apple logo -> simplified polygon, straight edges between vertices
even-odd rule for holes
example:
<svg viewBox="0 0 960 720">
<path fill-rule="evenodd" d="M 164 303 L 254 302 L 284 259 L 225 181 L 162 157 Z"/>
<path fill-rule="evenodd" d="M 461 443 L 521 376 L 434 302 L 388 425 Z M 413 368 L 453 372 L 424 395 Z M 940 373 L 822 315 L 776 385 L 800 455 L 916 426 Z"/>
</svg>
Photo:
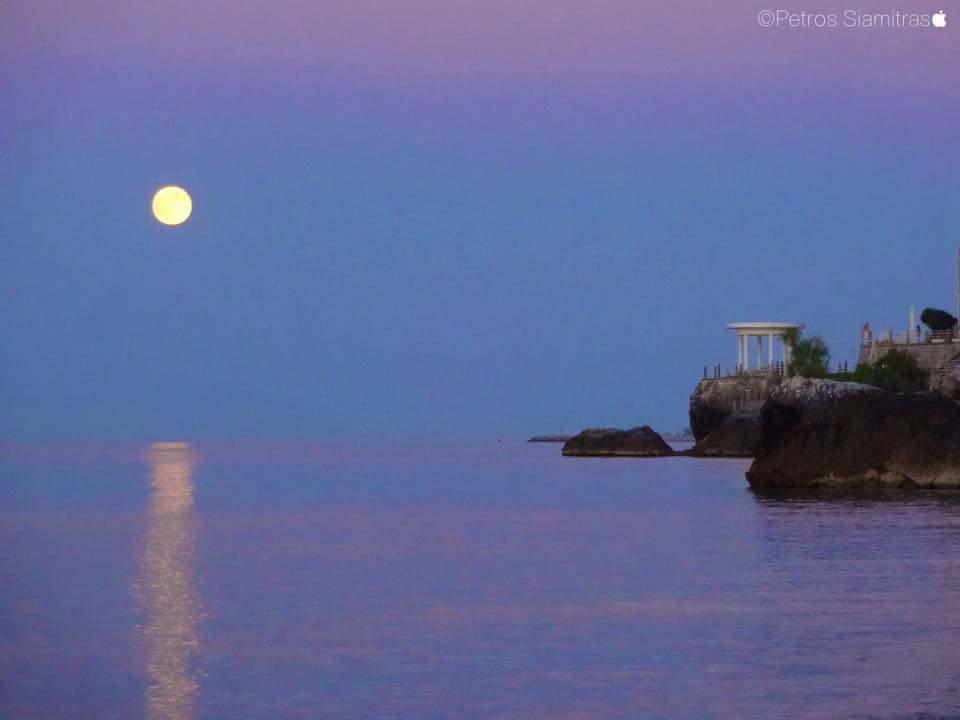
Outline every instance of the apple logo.
<svg viewBox="0 0 960 720">
<path fill-rule="evenodd" d="M 946 15 L 942 10 L 932 15 L 931 21 L 933 26 L 937 28 L 943 28 L 947 26 Z"/>
</svg>

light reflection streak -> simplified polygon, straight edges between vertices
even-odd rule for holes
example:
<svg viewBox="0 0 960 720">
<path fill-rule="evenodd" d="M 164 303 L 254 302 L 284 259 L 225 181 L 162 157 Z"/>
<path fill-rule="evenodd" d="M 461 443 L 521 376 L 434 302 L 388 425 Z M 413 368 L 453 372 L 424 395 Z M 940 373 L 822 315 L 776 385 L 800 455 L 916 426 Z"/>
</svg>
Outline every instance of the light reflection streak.
<svg viewBox="0 0 960 720">
<path fill-rule="evenodd" d="M 194 716 L 194 705 L 198 684 L 189 666 L 190 658 L 199 649 L 198 626 L 202 612 L 201 598 L 194 586 L 192 572 L 195 537 L 192 516 L 194 454 L 187 443 L 155 443 L 150 446 L 147 457 L 150 467 L 151 492 L 142 574 L 137 590 L 145 615 L 145 634 L 149 683 L 146 693 L 146 717 L 152 720 L 188 720 Z"/>
</svg>

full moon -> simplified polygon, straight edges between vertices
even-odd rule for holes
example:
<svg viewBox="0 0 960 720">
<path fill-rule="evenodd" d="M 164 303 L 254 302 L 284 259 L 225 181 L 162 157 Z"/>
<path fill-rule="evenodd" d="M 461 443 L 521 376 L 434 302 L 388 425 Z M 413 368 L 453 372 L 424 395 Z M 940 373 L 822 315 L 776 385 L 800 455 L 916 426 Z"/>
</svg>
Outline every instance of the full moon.
<svg viewBox="0 0 960 720">
<path fill-rule="evenodd" d="M 160 223 L 171 226 L 180 225 L 188 219 L 192 211 L 192 201 L 190 195 L 182 187 L 170 185 L 158 189 L 152 198 L 152 213 Z"/>
</svg>

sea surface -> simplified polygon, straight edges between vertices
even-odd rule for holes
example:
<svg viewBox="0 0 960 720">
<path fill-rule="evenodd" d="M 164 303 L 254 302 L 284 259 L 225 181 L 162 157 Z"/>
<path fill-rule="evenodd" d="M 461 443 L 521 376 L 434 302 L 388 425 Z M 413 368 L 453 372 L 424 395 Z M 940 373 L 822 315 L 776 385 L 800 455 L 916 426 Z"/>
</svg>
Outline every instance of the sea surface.
<svg viewBox="0 0 960 720">
<path fill-rule="evenodd" d="M 196 445 L 166 442 L 142 447 L 3 447 L 0 462 L 0 718 L 160 718 L 333 718 L 341 719 L 920 718 L 960 717 L 960 500 L 956 495 L 914 494 L 859 498 L 770 497 L 752 493 L 743 479 L 747 461 L 687 459 L 563 459 L 558 444 L 500 443 L 437 447 L 409 444 Z"/>
</svg>

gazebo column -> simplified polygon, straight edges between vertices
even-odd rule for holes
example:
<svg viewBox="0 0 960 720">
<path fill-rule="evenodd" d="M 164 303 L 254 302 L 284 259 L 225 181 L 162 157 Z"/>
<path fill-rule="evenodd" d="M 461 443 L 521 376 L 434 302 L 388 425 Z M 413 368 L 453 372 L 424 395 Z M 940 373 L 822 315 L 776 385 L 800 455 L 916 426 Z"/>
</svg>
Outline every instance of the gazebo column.
<svg viewBox="0 0 960 720">
<path fill-rule="evenodd" d="M 783 322 L 737 322 L 727 324 L 727 328 L 735 331 L 737 339 L 737 366 L 739 371 L 747 373 L 761 371 L 765 368 L 771 372 L 778 367 L 777 359 L 781 357 L 783 366 L 788 365 L 792 360 L 790 347 L 785 340 L 784 334 L 800 330 L 804 327 L 801 323 Z M 756 338 L 756 348 L 751 347 L 751 338 Z M 755 352 L 756 356 L 755 362 L 750 359 L 751 352 Z M 779 352 L 776 346 L 779 339 L 780 345 Z M 763 351 L 766 343 L 766 352 Z"/>
</svg>

